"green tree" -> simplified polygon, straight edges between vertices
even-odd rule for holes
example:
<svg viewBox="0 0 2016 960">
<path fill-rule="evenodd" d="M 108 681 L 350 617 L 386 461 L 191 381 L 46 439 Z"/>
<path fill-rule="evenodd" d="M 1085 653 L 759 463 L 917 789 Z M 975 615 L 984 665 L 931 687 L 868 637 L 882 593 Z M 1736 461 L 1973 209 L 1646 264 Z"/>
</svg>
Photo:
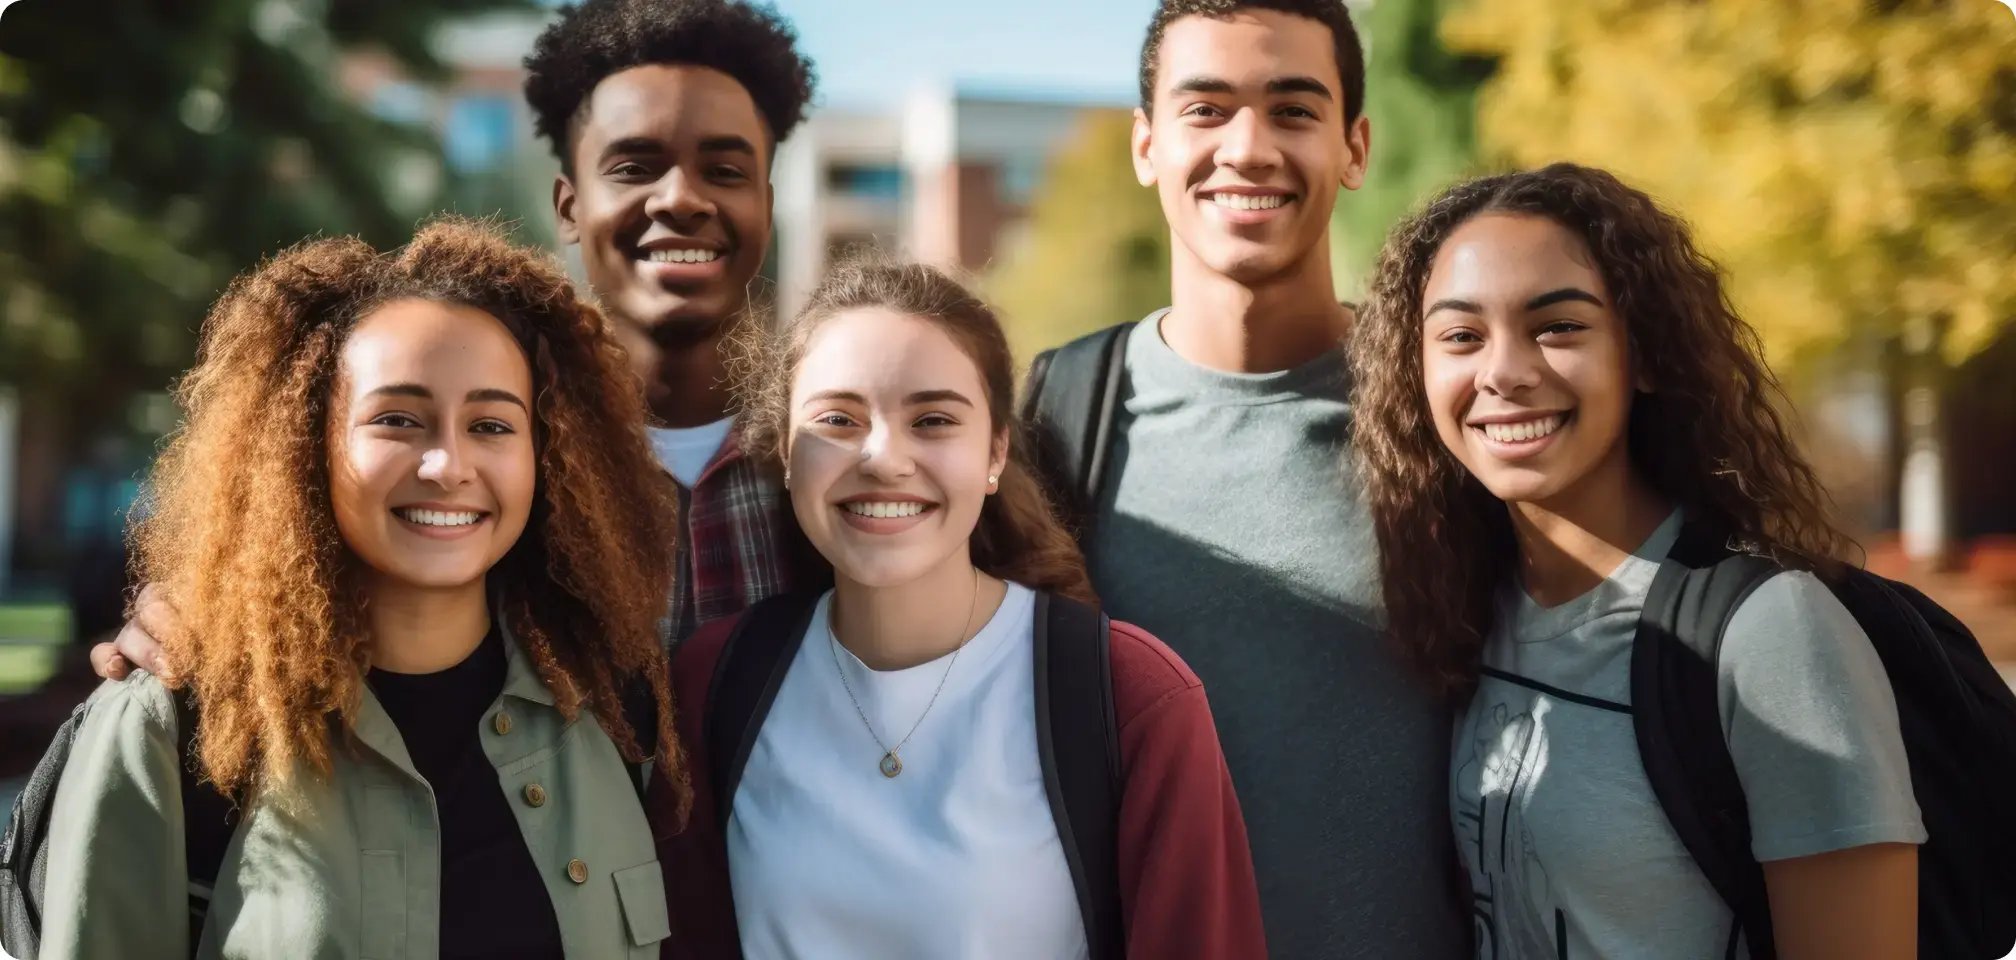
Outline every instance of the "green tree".
<svg viewBox="0 0 2016 960">
<path fill-rule="evenodd" d="M 13 383 L 23 399 L 25 425 L 57 462 L 71 462 L 95 436 L 121 422 L 136 392 L 157 390 L 188 363 L 200 318 L 231 275 L 306 235 L 356 233 L 378 244 L 397 243 L 449 187 L 434 138 L 423 126 L 384 119 L 347 95 L 339 80 L 362 51 L 423 83 L 446 75 L 430 44 L 437 28 L 452 18 L 486 12 L 536 9 L 528 0 L 220 0 L 205 2 L 24 0 L 7 8 L 0 24 L 0 383 Z"/>
<path fill-rule="evenodd" d="M 1124 110 L 1090 112 L 1065 147 L 1052 159 L 1030 215 L 1019 235 L 1010 238 L 996 267 L 984 279 L 984 289 L 1002 313 L 1018 357 L 1026 362 L 1034 353 L 1096 329 L 1139 317 L 1168 302 L 1170 282 L 1169 234 L 1155 191 L 1137 183 L 1130 159 L 1131 115 Z"/>
<path fill-rule="evenodd" d="M 1389 229 L 1426 197 L 1472 171 L 1475 163 L 1475 117 L 1477 90 L 1492 68 L 1488 59 L 1454 54 L 1443 46 L 1437 31 L 1445 12 L 1458 0 L 1378 0 L 1361 20 L 1361 33 L 1367 53 L 1366 112 L 1372 123 L 1372 152 L 1366 180 L 1361 190 L 1341 193 L 1332 220 L 1333 262 L 1341 295 L 1357 297 Z"/>
<path fill-rule="evenodd" d="M 1607 167 L 1674 205 L 1694 222 L 1705 245 L 1730 269 L 1733 295 L 1779 362 L 1796 363 L 1852 338 L 1891 341 L 1907 332 L 1947 365 L 1980 351 L 2016 309 L 2016 122 L 2016 20 L 1994 0 L 1574 0 L 1468 0 L 1445 21 L 1443 35 L 1453 49 L 1501 60 L 1480 101 L 1480 133 L 1494 158 L 1525 166 L 1565 158 Z"/>
</svg>

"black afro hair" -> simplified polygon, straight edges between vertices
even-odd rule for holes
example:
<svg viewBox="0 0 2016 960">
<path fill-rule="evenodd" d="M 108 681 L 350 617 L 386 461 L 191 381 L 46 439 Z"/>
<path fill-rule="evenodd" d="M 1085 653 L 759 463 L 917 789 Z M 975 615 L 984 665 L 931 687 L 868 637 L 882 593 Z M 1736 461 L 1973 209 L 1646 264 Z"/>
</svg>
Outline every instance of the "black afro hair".
<svg viewBox="0 0 2016 960">
<path fill-rule="evenodd" d="M 535 116 L 537 133 L 548 140 L 564 168 L 571 166 L 571 125 L 595 86 L 610 75 L 639 65 L 687 64 L 720 70 L 748 89 L 776 141 L 782 141 L 802 121 L 815 84 L 812 64 L 795 49 L 796 31 L 771 7 L 739 0 L 588 0 L 561 10 L 560 18 L 538 37 L 526 64 L 525 97 Z"/>
</svg>

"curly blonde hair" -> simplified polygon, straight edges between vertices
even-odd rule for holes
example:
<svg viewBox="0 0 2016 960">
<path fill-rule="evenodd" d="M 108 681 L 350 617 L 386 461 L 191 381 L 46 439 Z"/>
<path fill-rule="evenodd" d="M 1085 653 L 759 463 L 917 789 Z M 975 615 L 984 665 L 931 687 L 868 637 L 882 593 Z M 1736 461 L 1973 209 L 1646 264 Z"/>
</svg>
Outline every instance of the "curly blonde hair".
<svg viewBox="0 0 2016 960">
<path fill-rule="evenodd" d="M 1057 518 L 1029 462 L 1032 440 L 1014 414 L 1014 361 L 1002 326 L 991 308 L 962 284 L 934 268 L 922 264 L 889 262 L 870 257 L 839 264 L 830 272 L 798 314 L 778 332 L 748 324 L 739 329 L 731 372 L 743 418 L 742 445 L 753 457 L 782 466 L 787 456 L 790 391 L 812 335 L 824 321 L 849 310 L 879 307 L 928 320 L 943 329 L 980 370 L 993 431 L 1010 430 L 1008 456 L 994 495 L 986 498 L 971 543 L 972 563 L 985 574 L 1087 602 L 1095 601 L 1080 548 Z"/>
<path fill-rule="evenodd" d="M 580 300 L 556 261 L 512 244 L 491 224 L 450 218 L 426 225 L 406 247 L 382 254 L 353 238 L 305 241 L 235 280 L 205 322 L 197 364 L 176 387 L 187 420 L 153 469 L 151 512 L 134 531 L 141 576 L 164 590 L 184 622 L 163 647 L 201 705 L 199 756 L 204 773 L 226 792 L 283 786 L 299 764 L 326 775 L 331 767 L 332 717 L 347 731 L 355 719 L 372 650 L 359 590 L 359 563 L 338 534 L 330 499 L 329 422 L 344 341 L 362 318 L 393 299 L 420 298 L 475 307 L 499 318 L 525 349 L 533 370 L 537 485 L 531 517 L 522 536 L 489 574 L 489 586 L 514 634 L 567 718 L 589 707 L 629 761 L 647 759 L 623 707 L 625 690 L 646 683 L 657 708 L 655 760 L 685 808 L 689 792 L 674 727 L 667 664 L 657 627 L 672 582 L 676 511 L 669 486 L 646 443 L 641 389 L 596 308 Z"/>
<path fill-rule="evenodd" d="M 1380 547 L 1384 597 L 1391 634 L 1443 690 L 1460 695 L 1475 683 L 1482 646 L 1493 622 L 1493 592 L 1516 567 L 1516 547 L 1507 511 L 1440 442 L 1426 401 L 1422 352 L 1423 296 L 1435 256 L 1450 234 L 1473 217 L 1496 211 L 1551 219 L 1587 244 L 1600 270 L 1652 392 L 1635 395 L 1627 429 L 1631 461 L 1656 489 L 1696 518 L 1748 539 L 1788 562 L 1829 573 L 1853 545 L 1831 522 L 1826 494 L 1801 453 L 1779 408 L 1783 398 L 1753 329 L 1734 312 L 1715 264 L 1697 249 L 1684 222 L 1605 171 L 1563 163 L 1537 170 L 1480 178 L 1451 188 L 1393 231 L 1384 247 L 1370 295 L 1354 326 L 1350 353 L 1356 383 L 1354 445 Z"/>
</svg>

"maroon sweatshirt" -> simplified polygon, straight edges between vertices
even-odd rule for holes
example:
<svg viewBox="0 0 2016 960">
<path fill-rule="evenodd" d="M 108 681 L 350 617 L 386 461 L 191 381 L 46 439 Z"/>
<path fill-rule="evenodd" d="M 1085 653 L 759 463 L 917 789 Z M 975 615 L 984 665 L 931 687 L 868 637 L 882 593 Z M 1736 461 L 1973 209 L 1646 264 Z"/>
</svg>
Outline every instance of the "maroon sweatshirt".
<svg viewBox="0 0 2016 960">
<path fill-rule="evenodd" d="M 1128 957 L 1162 960 L 1257 960 L 1266 956 L 1259 900 L 1244 825 L 1201 682 L 1168 647 L 1139 627 L 1115 621 L 1109 638 L 1123 780 L 1118 829 L 1120 896 Z M 722 812 L 715 809 L 709 777 L 710 761 L 702 731 L 709 685 L 737 616 L 710 623 L 681 645 L 672 663 L 679 725 L 695 801 L 686 826 L 659 843 L 672 932 L 662 957 L 732 960 L 741 956 L 728 871 Z"/>
</svg>

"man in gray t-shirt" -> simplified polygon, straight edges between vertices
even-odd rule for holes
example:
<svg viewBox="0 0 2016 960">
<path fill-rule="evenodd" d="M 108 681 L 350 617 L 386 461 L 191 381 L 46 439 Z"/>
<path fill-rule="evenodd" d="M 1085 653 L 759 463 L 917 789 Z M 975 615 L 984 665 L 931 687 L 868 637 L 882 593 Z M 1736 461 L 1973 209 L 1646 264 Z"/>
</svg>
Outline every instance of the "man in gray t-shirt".
<svg viewBox="0 0 2016 960">
<path fill-rule="evenodd" d="M 1203 681 L 1247 825 L 1271 954 L 1283 958 L 1395 957 L 1452 960 L 1467 953 L 1469 933 L 1448 819 L 1448 714 L 1381 636 L 1375 541 L 1348 466 L 1349 386 L 1341 344 L 1353 314 L 1335 300 L 1327 225 L 1338 191 L 1362 183 L 1370 133 L 1363 115 L 1363 57 L 1342 0 L 1246 3 L 1235 0 L 1161 0 L 1144 46 L 1133 146 L 1139 180 L 1156 188 L 1172 234 L 1172 306 L 1135 325 L 1118 362 L 1117 400 L 1096 494 L 1078 498 L 1070 463 L 1046 464 L 1052 488 L 1079 514 L 1094 587 L 1112 616 L 1144 625 L 1182 656 Z M 1109 330 L 1038 360 L 1043 398 L 1104 397 L 1086 374 L 1109 370 Z M 1064 419 L 1038 418 L 1046 449 L 1063 458 L 1086 449 Z"/>
<path fill-rule="evenodd" d="M 1161 337 L 1159 311 L 1142 322 L 1127 341 L 1125 404 L 1116 421 L 1109 473 L 1087 548 L 1093 581 L 1111 616 L 1143 625 L 1172 647 L 1203 680 L 1248 828 L 1272 953 L 1278 957 L 1456 957 L 1466 950 L 1446 800 L 1448 714 L 1405 669 L 1380 633 L 1377 548 L 1354 482 L 1340 466 L 1349 438 L 1348 380 L 1340 349 L 1283 372 L 1239 374 L 1204 369 L 1179 357 Z"/>
</svg>

